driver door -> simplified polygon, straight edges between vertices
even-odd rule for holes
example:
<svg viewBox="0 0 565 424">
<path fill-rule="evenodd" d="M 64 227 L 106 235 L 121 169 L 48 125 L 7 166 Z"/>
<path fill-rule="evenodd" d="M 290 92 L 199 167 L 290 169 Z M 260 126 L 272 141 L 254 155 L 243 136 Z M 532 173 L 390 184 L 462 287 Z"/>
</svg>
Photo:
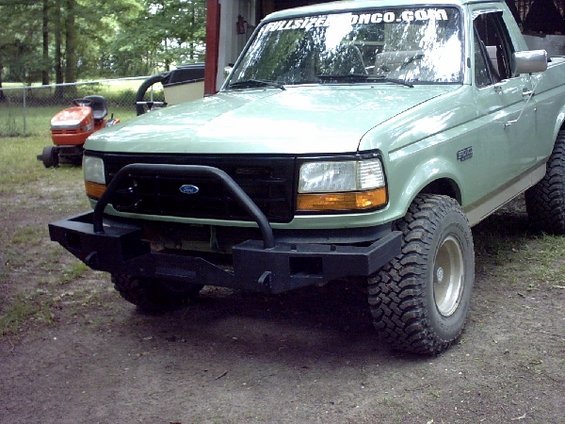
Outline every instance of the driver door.
<svg viewBox="0 0 565 424">
<path fill-rule="evenodd" d="M 479 130 L 480 143 L 483 148 L 486 169 L 481 173 L 486 180 L 482 182 L 495 190 L 518 178 L 535 164 L 535 156 L 532 148 L 535 132 L 535 105 L 532 96 L 532 83 L 530 75 L 512 76 L 511 66 L 512 56 L 515 50 L 507 31 L 501 12 L 497 11 L 478 12 L 474 20 L 474 43 L 476 99 L 479 106 L 481 126 Z"/>
</svg>

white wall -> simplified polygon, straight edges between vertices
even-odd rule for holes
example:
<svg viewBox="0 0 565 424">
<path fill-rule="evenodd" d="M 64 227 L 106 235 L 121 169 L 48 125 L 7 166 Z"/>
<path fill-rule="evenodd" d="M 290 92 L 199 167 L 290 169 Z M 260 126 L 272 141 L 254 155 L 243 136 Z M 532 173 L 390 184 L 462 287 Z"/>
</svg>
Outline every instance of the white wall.
<svg viewBox="0 0 565 424">
<path fill-rule="evenodd" d="M 249 26 L 256 26 L 255 18 L 256 14 L 256 4 L 257 0 L 220 0 L 220 24 L 219 41 L 218 64 L 217 87 L 220 88 L 224 80 L 224 68 L 229 64 L 233 64 L 244 47 L 246 42 L 250 35 L 250 31 L 245 34 L 237 34 L 237 21 L 239 14 L 247 21 Z"/>
</svg>

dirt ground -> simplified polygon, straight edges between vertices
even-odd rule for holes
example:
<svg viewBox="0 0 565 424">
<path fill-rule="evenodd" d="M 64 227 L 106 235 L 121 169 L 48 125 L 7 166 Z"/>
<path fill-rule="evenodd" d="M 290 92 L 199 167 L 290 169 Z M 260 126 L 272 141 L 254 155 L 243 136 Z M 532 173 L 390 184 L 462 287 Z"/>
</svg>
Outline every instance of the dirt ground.
<svg viewBox="0 0 565 424">
<path fill-rule="evenodd" d="M 85 209 L 79 173 L 74 180 L 49 191 L 45 186 L 33 201 L 25 200 L 25 188 L 0 195 L 3 234 L 0 255 L 0 314 L 7 314 L 21 298 L 38 308 L 0 338 L 0 423 L 481 423 L 565 423 L 565 324 L 565 260 L 560 256 L 548 265 L 550 279 L 532 271 L 548 249 L 547 240 L 527 230 L 527 220 L 520 201 L 474 228 L 477 257 L 477 277 L 469 320 L 460 342 L 438 357 L 420 357 L 393 352 L 376 338 L 370 323 L 364 287 L 340 282 L 276 296 L 253 295 L 216 288 L 205 288 L 200 300 L 187 308 L 165 315 L 143 315 L 117 295 L 105 274 L 85 270 L 70 255 L 48 240 L 46 223 Z"/>
</svg>

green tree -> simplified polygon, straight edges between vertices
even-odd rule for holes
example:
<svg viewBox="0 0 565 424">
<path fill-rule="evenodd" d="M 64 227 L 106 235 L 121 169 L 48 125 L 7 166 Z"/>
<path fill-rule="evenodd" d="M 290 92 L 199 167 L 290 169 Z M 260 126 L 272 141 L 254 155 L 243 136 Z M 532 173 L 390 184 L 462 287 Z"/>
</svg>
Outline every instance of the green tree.
<svg viewBox="0 0 565 424">
<path fill-rule="evenodd" d="M 9 79 L 25 82 L 29 82 L 37 78 L 41 71 L 41 57 L 37 57 L 36 46 L 41 45 L 41 23 L 42 4 L 25 0 L 19 1 L 0 2 L 0 63 L 4 68 Z"/>
<path fill-rule="evenodd" d="M 63 58 L 62 49 L 63 45 L 61 4 L 61 0 L 55 0 L 53 14 L 53 26 L 55 34 L 54 57 L 55 83 L 58 84 L 62 84 L 64 80 Z M 58 85 L 55 91 L 55 98 L 62 98 L 64 93 L 62 87 Z"/>
<path fill-rule="evenodd" d="M 205 32 L 205 0 L 115 0 L 111 2 L 93 2 L 89 0 L 0 0 L 0 70 L 5 71 L 0 76 L 0 90 L 2 78 L 27 83 L 39 81 L 46 85 L 54 77 L 55 83 L 74 82 L 79 78 L 89 78 L 146 74 L 166 69 L 175 64 L 198 61 L 203 59 Z M 56 96 L 63 96 L 62 89 L 57 89 Z"/>
<path fill-rule="evenodd" d="M 49 0 L 43 0 L 42 3 L 42 69 L 42 85 L 49 85 L 50 74 L 49 69 L 50 69 L 49 58 Z"/>
<path fill-rule="evenodd" d="M 65 13 L 65 82 L 77 82 L 77 30 L 75 26 L 75 8 L 76 4 L 75 0 L 66 0 L 65 3 L 66 8 Z M 69 86 L 65 91 L 72 97 L 76 97 L 76 86 Z"/>
<path fill-rule="evenodd" d="M 142 13 L 122 23 L 118 33 L 110 48 L 110 54 L 105 58 L 110 66 L 119 74 L 125 73 L 146 74 L 161 70 L 167 70 L 173 65 L 188 62 L 194 62 L 203 59 L 204 50 L 206 13 L 205 0 L 144 0 Z"/>
</svg>

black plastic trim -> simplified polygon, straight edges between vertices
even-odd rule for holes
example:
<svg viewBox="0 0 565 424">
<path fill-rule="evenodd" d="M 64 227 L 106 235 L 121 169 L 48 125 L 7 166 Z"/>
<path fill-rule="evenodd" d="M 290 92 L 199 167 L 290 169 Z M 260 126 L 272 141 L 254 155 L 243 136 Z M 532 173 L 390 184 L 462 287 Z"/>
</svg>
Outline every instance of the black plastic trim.
<svg viewBox="0 0 565 424">
<path fill-rule="evenodd" d="M 135 276 L 179 281 L 188 284 L 205 284 L 263 292 L 278 293 L 314 284 L 318 284 L 345 277 L 369 276 L 400 253 L 401 235 L 400 231 L 391 231 L 389 226 L 384 226 L 378 231 L 380 238 L 364 245 L 344 245 L 313 243 L 306 240 L 300 243 L 275 242 L 271 248 L 265 248 L 263 241 L 250 239 L 233 246 L 233 256 L 223 255 L 224 261 L 220 262 L 210 255 L 176 251 L 172 252 L 152 251 L 148 242 L 144 240 L 141 226 L 123 219 L 103 218 L 104 232 L 95 232 L 93 227 L 94 213 L 87 213 L 49 224 L 50 237 L 94 269 L 114 273 L 125 273 Z M 226 266 L 225 259 L 232 259 L 232 267 Z"/>
<path fill-rule="evenodd" d="M 192 165 L 211 166 L 226 172 L 242 188 L 264 213 L 270 222 L 283 223 L 291 222 L 294 217 L 296 189 L 295 170 L 296 159 L 294 155 L 235 155 L 148 153 L 133 153 L 129 154 L 87 151 L 86 155 L 98 157 L 104 160 L 106 182 L 109 184 L 120 169 L 126 165 L 136 163 L 174 165 Z M 172 181 L 176 179 L 185 180 L 184 175 L 166 179 L 160 179 L 155 175 L 149 175 L 136 182 L 140 185 L 131 193 L 122 191 L 114 201 L 114 208 L 119 212 L 139 214 L 173 216 L 205 219 L 236 220 L 247 220 L 248 216 L 227 193 L 222 193 L 222 185 L 201 175 L 190 177 L 196 181 Z M 203 190 L 188 205 L 186 196 L 179 196 L 174 201 L 175 183 L 179 186 L 187 182 L 194 184 Z M 133 205 L 140 200 L 139 206 Z"/>
<path fill-rule="evenodd" d="M 119 185 L 123 179 L 136 175 L 151 175 L 174 176 L 181 175 L 185 176 L 194 175 L 205 175 L 219 180 L 234 197 L 237 202 L 247 211 L 250 216 L 257 224 L 261 231 L 265 248 L 270 248 L 274 246 L 274 239 L 272 229 L 266 217 L 263 213 L 251 199 L 229 175 L 220 169 L 208 166 L 194 165 L 138 164 L 130 164 L 119 170 L 112 180 L 107 189 L 98 201 L 94 210 L 93 221 L 94 232 L 98 234 L 104 233 L 103 222 L 103 216 L 105 207 L 110 203 Z"/>
</svg>

